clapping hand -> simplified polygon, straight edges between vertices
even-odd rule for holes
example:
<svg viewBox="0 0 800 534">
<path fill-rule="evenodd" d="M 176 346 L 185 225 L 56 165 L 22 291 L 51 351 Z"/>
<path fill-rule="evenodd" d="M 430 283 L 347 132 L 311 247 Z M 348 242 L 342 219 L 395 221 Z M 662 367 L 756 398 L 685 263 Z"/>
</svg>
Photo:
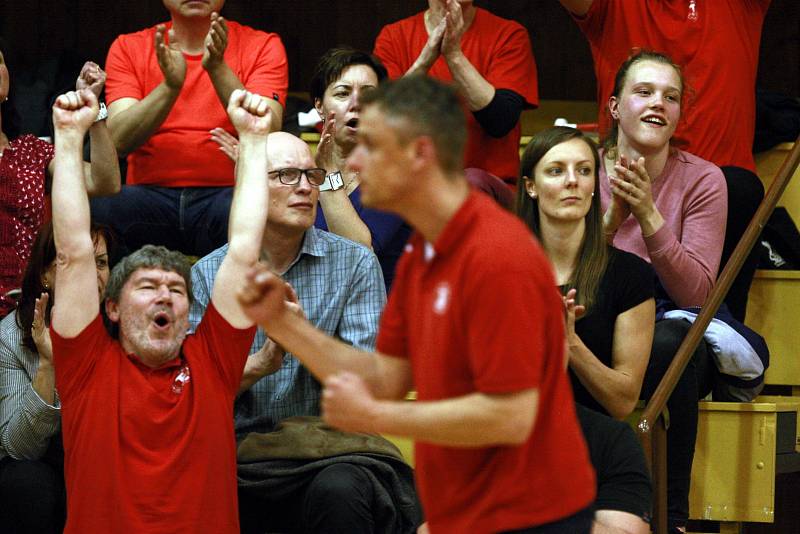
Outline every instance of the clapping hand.
<svg viewBox="0 0 800 534">
<path fill-rule="evenodd" d="M 50 335 L 49 328 L 45 321 L 47 307 L 49 299 L 49 294 L 44 292 L 35 301 L 34 314 L 31 329 L 31 335 L 38 352 L 40 360 L 48 362 L 52 362 L 52 345 Z"/>
<path fill-rule="evenodd" d="M 441 53 L 447 57 L 461 52 L 461 40 L 466 28 L 461 6 L 457 0 L 446 0 L 446 13 L 444 19 L 446 22 L 446 27 L 443 36 L 441 46 Z"/>
<path fill-rule="evenodd" d="M 159 67 L 163 74 L 166 85 L 172 89 L 178 89 L 182 87 L 185 79 L 187 68 L 186 61 L 175 37 L 175 33 L 171 28 L 168 32 L 164 24 L 160 24 L 156 26 L 155 39 L 155 47 L 157 59 Z"/>
<path fill-rule="evenodd" d="M 204 43 L 205 48 L 201 62 L 203 67 L 207 70 L 212 70 L 221 64 L 224 60 L 224 55 L 228 42 L 228 31 L 226 22 L 224 18 L 220 16 L 215 12 L 211 12 L 211 24 Z"/>
</svg>

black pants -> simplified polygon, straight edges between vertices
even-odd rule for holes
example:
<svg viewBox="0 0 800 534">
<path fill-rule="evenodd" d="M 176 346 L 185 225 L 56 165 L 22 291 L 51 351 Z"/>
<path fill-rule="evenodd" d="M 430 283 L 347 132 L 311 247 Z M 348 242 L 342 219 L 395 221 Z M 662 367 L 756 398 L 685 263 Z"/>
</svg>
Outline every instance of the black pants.
<svg viewBox="0 0 800 534">
<path fill-rule="evenodd" d="M 323 534 L 371 534 L 375 531 L 372 513 L 374 495 L 372 482 L 360 466 L 342 463 L 329 466 L 319 472 L 309 484 L 275 498 L 256 498 L 239 492 L 239 501 L 241 530 L 242 534 L 269 532 Z"/>
<path fill-rule="evenodd" d="M 534 527 L 509 531 L 499 534 L 590 534 L 594 515 L 594 511 L 592 507 L 588 507 L 566 518 L 542 525 Z"/>
<path fill-rule="evenodd" d="M 728 166 L 721 168 L 725 176 L 728 193 L 728 209 L 726 233 L 720 265 L 720 273 L 727 262 L 764 197 L 764 187 L 757 175 L 745 169 L 738 167 Z M 734 317 L 741 322 L 744 322 L 749 291 L 758 261 L 758 247 L 753 247 L 731 287 L 725 301 Z"/>
<path fill-rule="evenodd" d="M 667 473 L 668 523 L 670 527 L 685 526 L 688 520 L 688 499 L 692 464 L 697 433 L 698 415 L 698 401 L 710 392 L 713 384 L 714 366 L 706 341 L 701 341 L 667 402 L 669 413 L 669 426 L 667 434 Z M 669 319 L 656 322 L 652 351 L 644 379 L 641 395 L 642 399 L 649 400 L 662 378 L 691 326 L 689 322 L 679 319 Z"/>
<path fill-rule="evenodd" d="M 60 434 L 51 438 L 51 444 L 45 457 L 40 460 L 17 460 L 7 457 L 0 460 L 0 532 L 7 534 L 55 534 L 63 531 L 66 515 L 65 510 L 66 506 L 63 467 L 63 451 L 60 444 Z"/>
</svg>

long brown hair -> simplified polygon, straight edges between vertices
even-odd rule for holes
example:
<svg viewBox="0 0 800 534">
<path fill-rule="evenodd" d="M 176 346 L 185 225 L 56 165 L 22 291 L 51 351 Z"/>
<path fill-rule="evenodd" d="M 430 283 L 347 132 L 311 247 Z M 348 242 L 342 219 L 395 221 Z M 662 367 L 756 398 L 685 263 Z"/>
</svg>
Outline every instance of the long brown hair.
<svg viewBox="0 0 800 534">
<path fill-rule="evenodd" d="M 32 326 L 36 299 L 43 293 L 48 293 L 49 297 L 48 304 L 45 314 L 45 324 L 50 325 L 50 315 L 54 300 L 53 287 L 44 287 L 42 282 L 43 274 L 56 257 L 56 250 L 54 240 L 52 221 L 48 221 L 42 225 L 33 244 L 28 262 L 21 282 L 21 295 L 16 308 L 16 324 L 22 331 L 22 344 L 31 351 L 38 352 L 32 336 Z M 96 244 L 101 235 L 105 241 L 108 252 L 109 258 L 113 258 L 113 249 L 115 242 L 112 232 L 108 227 L 92 223 L 91 230 L 92 241 Z"/>
<path fill-rule="evenodd" d="M 683 115 L 683 107 L 687 99 L 688 90 L 681 67 L 677 64 L 666 54 L 648 49 L 634 49 L 629 57 L 621 64 L 615 76 L 614 85 L 611 95 L 620 100 L 630 67 L 641 61 L 651 61 L 672 67 L 678 75 L 681 85 L 681 115 Z M 605 113 L 609 115 L 611 126 L 606 136 L 601 142 L 606 155 L 615 160 L 619 131 L 619 121 L 610 116 L 607 103 L 605 103 Z M 676 139 L 675 144 L 680 145 L 684 142 Z"/>
<path fill-rule="evenodd" d="M 594 189 L 597 194 L 593 195 L 589 210 L 585 217 L 585 231 L 569 281 L 563 289 L 563 294 L 573 288 L 577 290 L 576 303 L 586 306 L 587 313 L 595 302 L 600 282 L 606 270 L 609 259 L 608 246 L 603 234 L 602 217 L 599 189 L 599 167 L 601 163 L 597 148 L 594 142 L 577 129 L 565 127 L 554 127 L 536 134 L 528 144 L 521 158 L 515 212 L 529 227 L 538 238 L 542 240 L 538 200 L 529 196 L 522 180 L 533 180 L 535 167 L 548 151 L 557 145 L 575 139 L 579 139 L 586 143 L 592 153 L 595 165 L 594 182 Z"/>
</svg>

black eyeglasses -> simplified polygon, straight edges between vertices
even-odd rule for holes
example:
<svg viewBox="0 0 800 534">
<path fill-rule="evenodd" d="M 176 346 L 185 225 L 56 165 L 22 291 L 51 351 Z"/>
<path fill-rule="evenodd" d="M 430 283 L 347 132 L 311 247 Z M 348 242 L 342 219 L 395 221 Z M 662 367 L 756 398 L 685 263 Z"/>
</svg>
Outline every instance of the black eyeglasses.
<svg viewBox="0 0 800 534">
<path fill-rule="evenodd" d="M 280 182 L 285 185 L 295 185 L 299 183 L 304 173 L 309 183 L 313 186 L 318 187 L 325 182 L 327 171 L 322 168 L 298 169 L 300 168 L 284 168 L 268 172 L 268 176 L 277 175 Z"/>
</svg>

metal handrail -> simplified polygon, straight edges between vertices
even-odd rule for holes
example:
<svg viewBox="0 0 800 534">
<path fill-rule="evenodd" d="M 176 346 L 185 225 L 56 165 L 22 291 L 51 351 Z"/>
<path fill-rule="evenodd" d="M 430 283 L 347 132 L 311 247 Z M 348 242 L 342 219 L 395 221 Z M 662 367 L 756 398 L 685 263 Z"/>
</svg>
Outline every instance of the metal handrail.
<svg viewBox="0 0 800 534">
<path fill-rule="evenodd" d="M 785 159 L 768 191 L 727 263 L 667 370 L 639 419 L 637 426 L 637 432 L 648 457 L 654 481 L 654 533 L 659 534 L 666 531 L 666 482 L 663 478 L 666 470 L 666 445 L 662 435 L 653 440 L 653 433 L 666 432 L 662 425 L 657 423 L 663 412 L 667 402 L 684 370 L 703 336 L 708 325 L 718 310 L 732 284 L 798 166 L 800 162 L 800 137 L 797 138 L 792 149 Z"/>
</svg>

